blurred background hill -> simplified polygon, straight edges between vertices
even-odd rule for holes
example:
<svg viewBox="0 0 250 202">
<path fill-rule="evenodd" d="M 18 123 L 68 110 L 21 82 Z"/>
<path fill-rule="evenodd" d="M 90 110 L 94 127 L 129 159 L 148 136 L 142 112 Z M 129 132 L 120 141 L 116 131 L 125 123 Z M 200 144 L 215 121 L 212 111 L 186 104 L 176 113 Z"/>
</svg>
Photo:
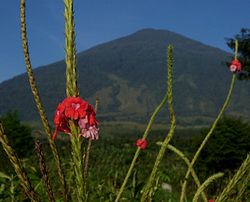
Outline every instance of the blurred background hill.
<svg viewBox="0 0 250 202">
<path fill-rule="evenodd" d="M 98 114 L 98 119 L 106 121 L 127 121 L 146 122 L 154 109 L 159 103 L 164 95 L 166 88 L 167 57 L 166 54 L 167 45 L 173 44 L 174 48 L 174 95 L 175 109 L 179 124 L 184 125 L 199 125 L 209 123 L 217 114 L 223 103 L 230 85 L 231 73 L 227 70 L 226 61 L 230 60 L 231 55 L 225 51 L 206 45 L 183 36 L 166 30 L 144 29 L 133 34 L 96 46 L 77 55 L 78 79 L 81 97 L 93 104 L 95 96 L 99 97 L 101 105 Z M 11 110 L 18 110 L 21 120 L 26 121 L 35 121 L 39 119 L 30 89 L 26 74 L 22 74 L 0 84 L 0 116 Z M 53 120 L 54 112 L 58 103 L 64 99 L 65 95 L 65 65 L 64 61 L 59 61 L 52 64 L 33 69 L 43 103 L 50 120 Z M 226 112 L 231 115 L 242 116 L 246 118 L 250 118 L 250 107 L 248 103 L 250 99 L 249 82 L 243 81 L 237 81 L 229 108 Z M 167 111 L 161 113 L 157 121 L 160 122 L 165 122 L 167 115 Z"/>
</svg>

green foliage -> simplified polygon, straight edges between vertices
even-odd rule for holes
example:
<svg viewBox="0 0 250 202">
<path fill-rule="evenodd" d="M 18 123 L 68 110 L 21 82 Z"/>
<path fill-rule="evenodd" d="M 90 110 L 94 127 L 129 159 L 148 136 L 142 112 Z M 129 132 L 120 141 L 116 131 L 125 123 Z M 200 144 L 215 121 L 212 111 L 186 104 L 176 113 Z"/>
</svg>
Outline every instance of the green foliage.
<svg viewBox="0 0 250 202">
<path fill-rule="evenodd" d="M 24 157 L 28 157 L 32 151 L 34 147 L 33 144 L 33 139 L 31 135 L 31 127 L 27 125 L 21 123 L 19 119 L 18 114 L 15 110 L 14 112 L 9 112 L 5 115 L 0 118 L 0 120 L 3 124 L 5 131 L 6 134 L 12 146 L 17 153 L 19 157 L 23 158 Z M 3 152 L 2 150 L 1 153 Z"/>
<path fill-rule="evenodd" d="M 101 126 L 102 128 L 99 141 L 93 141 L 90 155 L 88 183 L 89 201 L 114 201 L 117 193 L 125 176 L 132 158 L 136 149 L 135 144 L 136 139 L 140 137 L 143 132 L 144 127 L 141 125 L 110 124 Z M 167 130 L 166 126 L 157 126 L 157 128 L 153 128 L 149 135 L 148 140 L 149 145 L 147 150 L 143 151 L 138 159 L 137 163 L 122 197 L 122 201 L 140 201 L 141 195 L 141 190 L 145 183 L 155 162 L 151 159 L 155 159 L 160 148 L 155 143 L 164 140 Z M 173 202 L 177 202 L 179 197 L 180 185 L 180 181 L 182 180 L 186 170 L 186 164 L 176 155 L 169 151 L 165 156 L 160 167 L 157 177 L 157 181 L 154 187 L 154 201 L 166 201 L 166 198 Z M 71 193 L 75 193 L 75 186 L 73 176 L 70 148 L 70 144 L 68 139 L 68 135 L 62 134 L 58 135 L 63 139 L 58 138 L 57 143 L 67 175 L 66 179 Z M 176 146 L 181 149 L 187 154 L 191 154 L 195 149 L 194 139 L 199 138 L 199 129 L 181 129 L 177 130 L 172 142 Z M 42 184 L 37 166 L 37 159 L 36 154 L 30 154 L 29 160 L 23 161 L 26 170 L 32 182 L 42 201 L 47 201 L 47 196 Z M 50 178 L 56 198 L 62 200 L 62 195 L 58 191 L 60 184 L 56 171 L 55 163 L 51 154 L 48 143 L 43 142 L 45 153 L 46 151 L 47 166 L 49 169 Z M 0 181 L 3 185 L 4 189 L 1 194 L 0 197 L 4 197 L 5 201 L 11 201 L 11 181 L 3 177 Z M 24 197 L 22 191 L 18 186 L 18 179 L 14 175 L 13 182 L 15 186 L 14 195 L 16 201 L 23 201 Z M 188 187 L 187 196 L 190 202 L 196 186 L 194 183 L 190 183 Z M 172 192 L 167 191 L 162 188 L 162 183 L 166 183 L 172 186 Z M 84 141 L 84 147 L 87 147 L 87 141 Z"/>
<path fill-rule="evenodd" d="M 212 135 L 210 140 L 205 147 L 201 154 L 197 168 L 204 168 L 209 174 L 214 173 L 221 171 L 229 170 L 233 171 L 235 169 L 239 167 L 239 166 L 246 157 L 247 154 L 250 150 L 250 127 L 249 123 L 245 122 L 240 118 L 228 117 L 224 117 L 218 124 Z M 208 129 L 203 129 L 201 136 L 197 138 L 199 139 L 197 142 L 199 145 L 201 141 L 207 133 Z"/>
<path fill-rule="evenodd" d="M 238 75 L 239 79 L 250 79 L 250 29 L 243 28 L 239 31 L 241 32 L 235 36 L 235 40 L 234 38 L 227 39 L 227 45 L 232 49 L 234 49 L 235 45 L 235 41 L 237 38 L 239 45 L 239 50 L 238 48 L 239 55 L 239 59 L 241 62 L 243 66 L 243 72 L 240 72 Z"/>
</svg>

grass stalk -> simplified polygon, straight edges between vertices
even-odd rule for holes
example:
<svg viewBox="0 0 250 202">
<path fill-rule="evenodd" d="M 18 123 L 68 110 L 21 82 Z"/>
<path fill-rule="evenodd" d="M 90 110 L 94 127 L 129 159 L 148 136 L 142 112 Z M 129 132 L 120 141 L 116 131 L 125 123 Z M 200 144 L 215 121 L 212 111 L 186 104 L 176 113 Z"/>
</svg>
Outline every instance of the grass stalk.
<svg viewBox="0 0 250 202">
<path fill-rule="evenodd" d="M 243 194 L 244 194 L 247 189 L 247 188 L 250 184 L 250 169 L 248 169 L 247 173 L 248 171 L 248 173 L 246 177 L 244 178 L 239 190 L 235 199 L 235 201 L 242 201 Z"/>
<path fill-rule="evenodd" d="M 205 181 L 197 190 L 193 198 L 192 202 L 197 202 L 201 193 L 206 189 L 206 186 L 207 188 L 209 184 L 210 184 L 217 179 L 223 176 L 225 174 L 221 173 L 216 173 L 218 174 L 215 174 L 211 176 L 207 179 Z"/>
<path fill-rule="evenodd" d="M 48 141 L 54 157 L 57 170 L 62 188 L 63 195 L 64 197 L 64 201 L 66 202 L 68 201 L 67 196 L 67 190 L 65 178 L 61 163 L 61 161 L 57 148 L 55 144 L 52 140 L 52 135 L 48 120 L 46 116 L 45 111 L 40 98 L 39 92 L 36 85 L 31 64 L 29 53 L 28 43 L 27 36 L 26 25 L 25 4 L 25 0 L 21 0 L 20 8 L 21 22 L 21 30 L 22 42 L 25 60 L 26 68 L 32 93 L 39 113 Z"/>
<path fill-rule="evenodd" d="M 132 160 L 131 164 L 123 182 L 121 188 L 120 188 L 116 197 L 115 202 L 117 202 L 119 201 L 124 190 L 128 180 L 131 175 L 133 169 L 135 165 L 137 159 L 140 153 L 141 149 L 138 147 Z M 156 108 L 151 117 L 148 123 L 144 133 L 142 139 L 146 139 L 151 129 L 151 127 L 153 123 L 156 116 L 164 106 L 166 104 L 168 96 L 167 97 L 167 93 L 163 98 L 161 102 Z"/>
<path fill-rule="evenodd" d="M 76 198 L 78 202 L 82 202 L 86 201 L 85 198 L 86 196 L 84 192 L 84 185 L 85 183 L 83 173 L 83 167 L 82 148 L 82 137 L 78 135 L 79 133 L 79 132 L 73 121 L 70 121 L 70 127 L 72 135 L 71 136 L 72 153 L 72 157 L 74 172 L 75 176 L 76 190 Z"/>
<path fill-rule="evenodd" d="M 170 114 L 170 129 L 162 145 L 158 154 L 153 168 L 149 178 L 143 190 L 141 201 L 144 202 L 148 200 L 150 201 L 150 194 L 152 186 L 155 181 L 157 172 L 168 145 L 174 133 L 176 125 L 176 120 L 173 107 L 173 92 L 172 88 L 173 84 L 173 48 L 170 44 L 168 47 L 168 55 L 167 53 L 168 59 L 168 79 L 167 77 L 168 85 L 167 91 L 168 103 L 168 107 Z"/>
<path fill-rule="evenodd" d="M 215 202 L 224 202 L 228 200 L 228 195 L 236 185 L 242 178 L 245 174 L 247 172 L 249 172 L 250 168 L 250 154 L 248 154 L 246 158 L 231 180 L 229 182 L 225 188 L 222 192 L 217 198 Z M 247 184 L 246 185 L 247 187 Z"/>
<path fill-rule="evenodd" d="M 64 16 L 65 18 L 65 44 L 66 56 L 65 60 L 66 64 L 66 95 L 69 96 L 79 96 L 79 92 L 77 86 L 77 81 L 76 60 L 76 53 L 75 36 L 74 25 L 75 27 L 74 21 L 73 0 L 64 0 L 65 8 Z"/>
<path fill-rule="evenodd" d="M 209 131 L 201 144 L 195 154 L 191 162 L 190 166 L 187 171 L 184 178 L 184 183 L 183 181 L 182 187 L 180 199 L 180 202 L 183 202 L 185 197 L 186 191 L 187 181 L 190 175 L 191 169 L 194 165 L 199 156 L 199 155 L 204 147 L 208 141 L 213 132 L 217 125 L 217 124 L 221 118 L 225 111 L 230 101 L 232 94 L 236 78 L 236 74 L 235 73 L 232 77 L 232 78 L 228 94 L 224 103 L 218 115 Z M 238 47 L 238 42 L 236 39 L 235 52 L 235 59 L 237 59 Z"/>
<path fill-rule="evenodd" d="M 55 202 L 55 200 L 52 189 L 49 179 L 49 175 L 47 169 L 45 160 L 45 156 L 42 150 L 42 146 L 40 142 L 41 141 L 36 141 L 35 145 L 35 149 L 36 149 L 39 160 L 39 166 L 42 176 L 46 192 L 47 192 L 48 198 L 50 202 Z"/>
<path fill-rule="evenodd" d="M 8 139 L 4 131 L 3 125 L 0 122 L 0 141 L 3 147 L 3 148 L 7 155 L 18 177 L 20 181 L 20 183 L 25 193 L 32 202 L 38 202 L 40 201 L 38 197 L 36 192 L 35 192 L 27 175 L 17 155 L 14 150 L 9 143 Z"/>
<path fill-rule="evenodd" d="M 195 170 L 191 167 L 190 166 L 190 164 L 191 164 L 189 160 L 185 155 L 185 154 L 178 149 L 172 145 L 169 144 L 167 147 L 167 148 L 176 154 L 186 163 L 188 167 L 192 168 L 191 169 L 191 174 L 196 184 L 198 189 L 200 189 L 198 188 L 202 185 L 201 184 L 197 175 L 195 172 Z M 203 201 L 206 202 L 207 202 L 207 198 L 205 194 L 206 193 L 202 191 L 201 193 Z"/>
</svg>

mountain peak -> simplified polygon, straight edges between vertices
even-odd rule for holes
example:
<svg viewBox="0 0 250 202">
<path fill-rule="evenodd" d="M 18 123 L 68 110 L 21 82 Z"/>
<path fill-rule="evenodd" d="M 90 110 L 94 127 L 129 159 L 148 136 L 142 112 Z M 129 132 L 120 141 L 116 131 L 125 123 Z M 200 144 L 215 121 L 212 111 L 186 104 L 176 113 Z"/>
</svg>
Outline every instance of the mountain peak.
<svg viewBox="0 0 250 202">
<path fill-rule="evenodd" d="M 224 63 L 228 58 L 228 53 L 203 45 L 203 44 L 170 31 L 147 28 L 138 31 L 130 35 L 92 48 L 77 55 L 77 62 L 79 78 L 78 82 L 81 96 L 94 105 L 94 96 L 100 97 L 101 107 L 98 115 L 101 120 L 136 121 L 143 121 L 147 120 L 154 109 L 159 103 L 166 90 L 166 49 L 168 44 L 174 44 L 174 88 L 175 108 L 180 122 L 185 124 L 212 120 L 210 119 L 216 115 L 224 100 L 230 79 L 230 75 Z M 20 111 L 20 115 L 23 120 L 31 120 L 38 119 L 38 115 L 33 100 L 27 80 L 26 75 L 21 75 L 0 84 L 0 115 L 6 113 L 7 111 L 16 109 Z M 57 104 L 65 97 L 65 62 L 59 62 L 40 68 L 34 70 L 38 87 L 47 112 L 51 121 Z M 250 107 L 246 102 L 250 97 L 245 88 L 239 88 L 234 90 L 242 100 L 231 102 L 236 104 L 232 104 L 231 111 L 250 117 L 249 113 Z"/>
</svg>

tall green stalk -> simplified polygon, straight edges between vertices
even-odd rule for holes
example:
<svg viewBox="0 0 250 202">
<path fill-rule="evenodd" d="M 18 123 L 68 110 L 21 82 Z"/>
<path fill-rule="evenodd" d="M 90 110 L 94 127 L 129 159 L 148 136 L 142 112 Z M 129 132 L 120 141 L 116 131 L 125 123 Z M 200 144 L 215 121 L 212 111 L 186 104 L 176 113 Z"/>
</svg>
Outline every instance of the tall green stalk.
<svg viewBox="0 0 250 202">
<path fill-rule="evenodd" d="M 125 178 L 119 191 L 115 200 L 115 202 L 118 202 L 124 190 L 128 180 L 131 175 L 133 169 L 135 165 L 137 159 L 140 153 L 141 149 L 138 147 L 136 151 L 130 166 Z M 147 137 L 150 131 L 152 125 L 156 116 L 160 111 L 166 103 L 168 97 L 167 92 L 166 94 L 163 98 L 161 102 L 157 107 L 153 113 L 149 121 L 145 131 L 142 138 L 143 139 L 145 140 Z"/>
<path fill-rule="evenodd" d="M 170 114 L 170 123 L 171 123 L 169 132 L 166 137 L 161 147 L 156 159 L 155 163 L 148 181 L 143 189 L 142 197 L 141 198 L 141 202 L 150 201 L 151 199 L 150 193 L 154 182 L 155 182 L 156 176 L 160 163 L 161 162 L 168 145 L 174 133 L 176 125 L 176 121 L 173 106 L 173 92 L 172 88 L 173 84 L 173 48 L 170 44 L 170 46 L 168 46 L 168 80 L 168 88 L 167 92 L 168 100 L 168 107 Z"/>
<path fill-rule="evenodd" d="M 248 187 L 250 182 L 250 167 L 247 172 L 248 172 L 246 176 L 242 181 L 241 185 L 236 197 L 235 196 L 235 201 L 242 201 L 243 194 L 244 194 Z"/>
<path fill-rule="evenodd" d="M 187 166 L 191 168 L 191 174 L 196 184 L 198 189 L 199 189 L 199 188 L 201 185 L 198 177 L 197 174 L 196 174 L 194 169 L 190 166 L 190 162 L 183 152 L 182 152 L 176 148 L 172 145 L 169 144 L 167 148 L 179 156 L 187 165 Z M 206 202 L 207 202 L 207 198 L 204 192 L 202 191 L 201 193 L 203 201 Z"/>
<path fill-rule="evenodd" d="M 65 20 L 65 41 L 66 59 L 65 57 L 66 65 L 66 95 L 69 97 L 73 96 L 75 97 L 79 96 L 79 93 L 77 85 L 76 57 L 75 33 L 74 28 L 74 17 L 73 4 L 73 0 L 64 0 L 65 8 L 65 14 L 64 12 Z M 83 173 L 84 171 L 83 166 L 82 143 L 82 137 L 79 136 L 79 130 L 73 121 L 70 121 L 71 136 L 72 154 L 72 159 L 74 166 L 74 170 L 76 186 L 76 197 L 78 202 L 82 202 L 86 200 L 84 192 L 84 178 Z"/>
<path fill-rule="evenodd" d="M 49 175 L 45 161 L 45 156 L 42 150 L 42 145 L 39 140 L 35 142 L 35 148 L 39 159 L 39 163 L 40 173 L 41 171 L 44 187 L 47 193 L 49 202 L 55 202 L 55 200 L 51 184 L 49 179 Z"/>
<path fill-rule="evenodd" d="M 237 171 L 233 177 L 229 182 L 225 188 L 222 192 L 218 197 L 215 202 L 224 202 L 228 201 L 229 197 L 228 195 L 229 195 L 232 190 L 236 185 L 243 177 L 245 174 L 245 173 L 249 172 L 250 168 L 250 154 L 248 154 L 247 157 L 241 165 L 239 169 Z M 244 185 L 247 186 L 247 184 Z"/>
<path fill-rule="evenodd" d="M 201 193 L 205 190 L 206 186 L 207 188 L 209 184 L 210 184 L 217 179 L 223 176 L 225 174 L 221 173 L 216 173 L 218 174 L 215 174 L 211 176 L 206 180 L 205 181 L 197 190 L 193 198 L 192 202 L 197 202 Z"/>
<path fill-rule="evenodd" d="M 60 182 L 62 187 L 62 191 L 64 196 L 64 200 L 65 202 L 68 200 L 67 197 L 67 190 L 65 178 L 61 163 L 61 160 L 56 146 L 52 138 L 51 128 L 50 128 L 46 114 L 40 98 L 39 92 L 36 85 L 35 80 L 32 69 L 29 53 L 27 35 L 26 26 L 25 5 L 25 0 L 21 0 L 20 3 L 20 10 L 21 26 L 21 30 L 22 42 L 27 72 L 31 89 L 37 108 L 44 128 L 47 136 L 48 141 L 54 157 Z"/>
<path fill-rule="evenodd" d="M 35 192 L 27 175 L 21 163 L 14 150 L 9 143 L 8 139 L 4 131 L 4 129 L 1 123 L 0 124 L 0 143 L 2 144 L 3 148 L 7 155 L 18 177 L 20 181 L 20 183 L 25 193 L 32 202 L 38 202 L 40 201 L 38 197 L 36 192 Z"/>
<path fill-rule="evenodd" d="M 73 129 L 72 132 L 71 140 L 72 148 L 72 159 L 74 166 L 73 165 L 74 170 L 76 187 L 76 201 L 81 202 L 86 201 L 85 199 L 86 196 L 84 192 L 84 183 L 83 170 L 82 151 L 81 144 L 82 146 L 82 137 L 77 134 L 80 134 L 76 132 L 76 129 Z M 72 127 L 71 128 L 72 130 Z"/>
<path fill-rule="evenodd" d="M 218 122 L 224 113 L 228 105 L 231 98 L 232 93 L 236 78 L 236 77 L 235 73 L 232 77 L 232 78 L 228 94 L 221 110 L 214 122 L 211 128 L 203 141 L 196 152 L 191 162 L 191 164 L 186 173 L 184 179 L 184 183 L 183 181 L 182 187 L 180 199 L 180 202 L 183 202 L 184 200 L 186 190 L 187 182 L 188 179 L 191 171 L 191 167 L 195 166 L 194 165 L 194 164 L 198 158 L 200 153 L 209 139 L 217 125 Z M 238 49 L 238 42 L 236 39 L 235 54 L 235 59 L 237 59 Z"/>
<path fill-rule="evenodd" d="M 76 53 L 75 36 L 74 25 L 75 27 L 74 21 L 73 0 L 64 0 L 65 8 L 64 16 L 65 18 L 65 46 L 66 56 L 65 60 L 66 64 L 66 92 L 67 96 L 79 96 L 79 93 L 77 85 L 77 80 L 76 59 Z"/>
</svg>

